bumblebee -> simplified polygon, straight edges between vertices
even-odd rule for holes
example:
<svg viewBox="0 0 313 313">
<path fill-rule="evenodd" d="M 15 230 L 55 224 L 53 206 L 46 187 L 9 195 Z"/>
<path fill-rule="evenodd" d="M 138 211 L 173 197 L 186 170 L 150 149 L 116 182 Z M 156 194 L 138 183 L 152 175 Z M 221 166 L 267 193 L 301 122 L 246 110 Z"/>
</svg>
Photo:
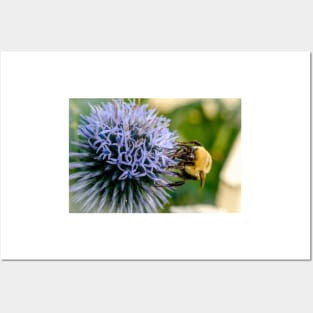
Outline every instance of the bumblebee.
<svg viewBox="0 0 313 313">
<path fill-rule="evenodd" d="M 168 187 L 179 186 L 184 184 L 186 180 L 200 180 L 201 189 L 203 189 L 205 182 L 206 175 L 210 172 L 212 164 L 212 158 L 208 151 L 206 150 L 200 142 L 196 141 L 188 141 L 184 142 L 178 142 L 177 145 L 178 147 L 172 158 L 178 161 L 178 164 L 170 168 L 169 168 L 174 175 L 182 178 L 182 180 L 170 183 L 166 185 Z"/>
</svg>

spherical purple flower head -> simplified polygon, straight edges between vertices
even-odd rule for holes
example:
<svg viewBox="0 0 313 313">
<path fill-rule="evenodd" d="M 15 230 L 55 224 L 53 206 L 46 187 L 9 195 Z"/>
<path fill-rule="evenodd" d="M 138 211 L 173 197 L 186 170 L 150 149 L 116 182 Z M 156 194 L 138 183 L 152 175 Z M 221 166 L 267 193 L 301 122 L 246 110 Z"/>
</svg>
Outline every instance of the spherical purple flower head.
<svg viewBox="0 0 313 313">
<path fill-rule="evenodd" d="M 89 116 L 81 116 L 81 123 L 78 132 L 80 138 L 79 142 L 74 142 L 82 151 L 77 153 L 70 153 L 70 157 L 75 157 L 76 161 L 70 163 L 70 179 L 73 183 L 70 188 L 73 195 L 73 201 L 82 204 L 82 212 L 116 212 L 127 213 L 136 212 L 140 213 L 149 212 L 156 212 L 167 203 L 169 187 L 161 187 L 169 182 L 168 177 L 172 173 L 167 169 L 177 163 L 171 157 L 175 151 L 177 135 L 169 130 L 169 119 L 158 115 L 154 109 L 148 109 L 147 105 L 137 105 L 133 99 L 126 102 L 122 99 L 117 99 L 100 106 L 91 106 L 91 112 Z"/>
</svg>

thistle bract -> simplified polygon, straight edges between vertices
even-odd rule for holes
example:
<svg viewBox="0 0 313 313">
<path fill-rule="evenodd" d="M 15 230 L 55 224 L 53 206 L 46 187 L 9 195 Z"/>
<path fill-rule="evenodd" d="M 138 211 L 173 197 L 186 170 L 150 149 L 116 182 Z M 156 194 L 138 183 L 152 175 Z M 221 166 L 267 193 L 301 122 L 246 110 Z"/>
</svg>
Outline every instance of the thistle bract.
<svg viewBox="0 0 313 313">
<path fill-rule="evenodd" d="M 70 189 L 75 203 L 79 203 L 83 212 L 111 212 L 132 213 L 157 212 L 167 201 L 169 188 L 164 186 L 169 182 L 168 178 L 171 173 L 168 168 L 176 164 L 172 157 L 175 150 L 176 133 L 169 130 L 169 120 L 162 116 L 158 116 L 154 109 L 148 109 L 147 105 L 137 105 L 134 100 L 125 101 L 121 99 L 116 99 L 108 103 L 103 103 L 98 106 L 91 106 L 90 116 L 81 116 L 81 121 L 78 128 L 79 142 L 72 142 L 79 147 L 79 152 L 70 152 L 70 178 L 71 184 Z"/>
</svg>

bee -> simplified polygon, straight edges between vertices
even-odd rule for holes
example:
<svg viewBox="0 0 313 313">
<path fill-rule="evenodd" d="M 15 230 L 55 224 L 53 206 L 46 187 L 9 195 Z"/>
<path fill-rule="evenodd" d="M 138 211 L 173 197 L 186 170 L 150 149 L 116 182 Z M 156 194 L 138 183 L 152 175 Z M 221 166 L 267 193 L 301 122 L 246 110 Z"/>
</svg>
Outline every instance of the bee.
<svg viewBox="0 0 313 313">
<path fill-rule="evenodd" d="M 172 174 L 181 178 L 182 180 L 170 183 L 164 186 L 168 187 L 179 186 L 184 184 L 186 180 L 200 180 L 201 189 L 205 188 L 204 187 L 206 175 L 210 172 L 212 165 L 212 158 L 210 154 L 199 141 L 195 141 L 178 142 L 177 144 L 178 148 L 171 158 L 178 161 L 178 164 L 168 169 L 172 171 Z"/>
</svg>

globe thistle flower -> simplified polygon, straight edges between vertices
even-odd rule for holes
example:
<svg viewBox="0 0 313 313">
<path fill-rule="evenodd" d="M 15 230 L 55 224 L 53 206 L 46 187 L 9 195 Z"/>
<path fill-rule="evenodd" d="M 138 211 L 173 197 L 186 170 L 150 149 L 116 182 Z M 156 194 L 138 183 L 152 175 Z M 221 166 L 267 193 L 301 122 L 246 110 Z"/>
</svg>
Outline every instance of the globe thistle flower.
<svg viewBox="0 0 313 313">
<path fill-rule="evenodd" d="M 80 152 L 70 152 L 70 179 L 71 183 L 70 190 L 74 202 L 80 204 L 83 212 L 109 212 L 132 213 L 158 212 L 168 201 L 168 191 L 171 189 L 165 186 L 169 181 L 169 176 L 173 174 L 167 169 L 177 164 L 175 160 L 171 157 L 176 149 L 177 134 L 169 130 L 169 120 L 162 116 L 158 116 L 154 109 L 148 109 L 148 105 L 137 105 L 134 99 L 127 102 L 122 99 L 116 99 L 108 103 L 95 106 L 90 105 L 91 111 L 89 116 L 81 116 L 81 121 L 78 128 L 79 142 L 72 143 L 79 147 Z"/>
</svg>

